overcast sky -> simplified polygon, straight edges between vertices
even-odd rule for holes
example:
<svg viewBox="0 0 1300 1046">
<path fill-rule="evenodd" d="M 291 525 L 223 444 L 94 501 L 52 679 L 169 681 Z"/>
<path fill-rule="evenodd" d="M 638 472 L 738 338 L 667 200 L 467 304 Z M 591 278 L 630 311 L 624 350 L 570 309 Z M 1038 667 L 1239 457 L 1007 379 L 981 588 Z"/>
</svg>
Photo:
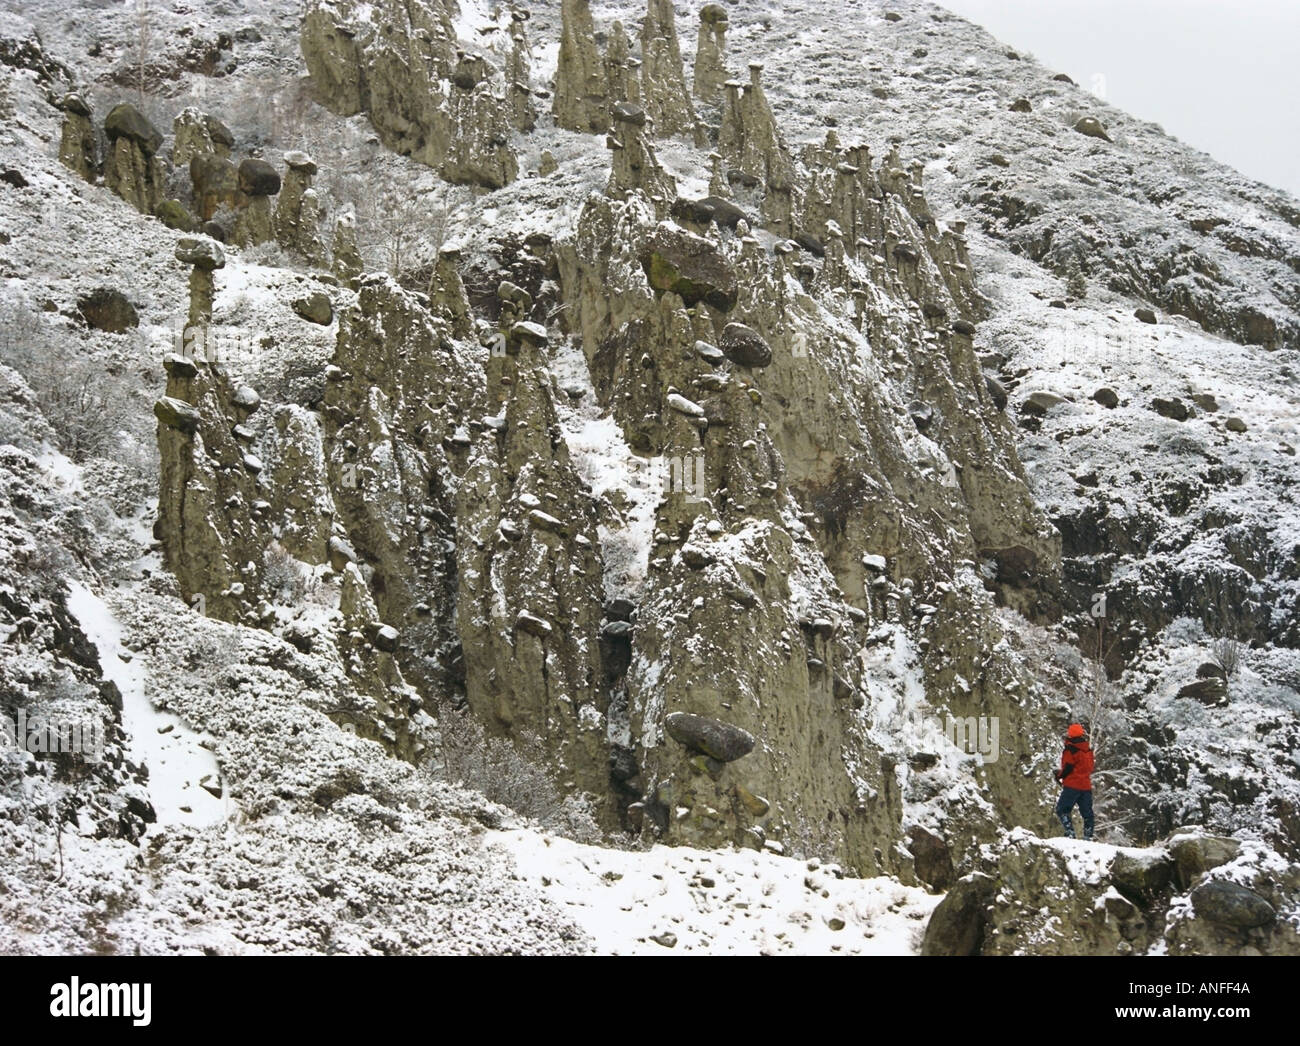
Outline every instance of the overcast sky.
<svg viewBox="0 0 1300 1046">
<path fill-rule="evenodd" d="M 1300 0 L 938 0 L 944 7 L 982 26 L 1011 47 L 1030 52 L 1046 66 L 1067 73 L 1082 86 L 1104 85 L 1105 100 L 1135 116 L 1160 124 L 1166 132 L 1257 179 L 1278 186 L 1300 198 Z"/>
</svg>

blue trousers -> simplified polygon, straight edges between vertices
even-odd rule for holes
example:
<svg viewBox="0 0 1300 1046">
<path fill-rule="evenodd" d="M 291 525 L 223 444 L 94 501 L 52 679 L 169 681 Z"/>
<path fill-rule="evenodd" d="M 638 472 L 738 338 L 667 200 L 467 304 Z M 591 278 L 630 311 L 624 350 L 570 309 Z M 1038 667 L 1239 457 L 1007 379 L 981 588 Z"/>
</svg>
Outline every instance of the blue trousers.
<svg viewBox="0 0 1300 1046">
<path fill-rule="evenodd" d="M 1072 816 L 1072 811 L 1077 803 L 1084 825 L 1084 839 L 1093 839 L 1094 821 L 1091 791 L 1085 791 L 1064 787 L 1055 809 L 1057 815 L 1064 829 L 1066 838 L 1075 838 Z"/>
</svg>

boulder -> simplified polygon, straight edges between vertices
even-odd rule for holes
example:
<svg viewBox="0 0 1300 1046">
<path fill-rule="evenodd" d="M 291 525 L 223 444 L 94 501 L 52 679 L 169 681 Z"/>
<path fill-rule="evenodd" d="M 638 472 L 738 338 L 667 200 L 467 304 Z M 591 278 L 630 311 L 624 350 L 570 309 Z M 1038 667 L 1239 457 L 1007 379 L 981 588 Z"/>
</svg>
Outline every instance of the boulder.
<svg viewBox="0 0 1300 1046">
<path fill-rule="evenodd" d="M 909 836 L 908 847 L 913 857 L 914 868 L 917 878 L 936 891 L 947 890 L 954 882 L 955 872 L 949 847 L 943 838 L 918 825 L 914 826 Z"/>
<path fill-rule="evenodd" d="M 619 102 L 613 107 L 612 116 L 616 124 L 624 124 L 639 127 L 644 127 L 646 123 L 646 116 L 644 111 L 641 107 L 630 102 Z"/>
<path fill-rule="evenodd" d="M 1247 431 L 1247 426 L 1242 418 L 1235 416 L 1230 416 L 1224 420 L 1225 429 L 1230 432 L 1237 433 L 1243 433 Z"/>
<path fill-rule="evenodd" d="M 709 240 L 669 224 L 661 224 L 652 235 L 640 260 L 650 285 L 659 294 L 670 292 L 678 294 L 688 307 L 703 302 L 723 312 L 729 311 L 737 304 L 738 288 L 735 272 L 721 251 Z"/>
<path fill-rule="evenodd" d="M 530 613 L 526 611 L 522 611 L 517 615 L 515 625 L 517 630 L 533 635 L 539 638 L 547 638 L 553 631 L 551 623 L 539 616 Z"/>
<path fill-rule="evenodd" d="M 1102 123 L 1094 117 L 1083 117 L 1073 125 L 1073 130 L 1090 137 L 1100 139 L 1108 142 L 1112 141 Z"/>
<path fill-rule="evenodd" d="M 1155 897 L 1172 883 L 1177 863 L 1168 851 L 1161 849 L 1151 849 L 1137 853 L 1120 851 L 1111 862 L 1109 873 L 1113 885 L 1128 898 L 1144 907 L 1148 906 Z"/>
<path fill-rule="evenodd" d="M 1009 108 L 1011 112 L 1022 113 L 1027 113 L 1032 111 L 1032 106 L 1028 99 L 1024 98 L 1019 98 L 1013 102 Z"/>
<path fill-rule="evenodd" d="M 1036 414 L 1042 415 L 1064 402 L 1064 397 L 1045 390 L 1039 390 L 1029 394 L 1021 409 L 1023 413 Z"/>
<path fill-rule="evenodd" d="M 197 409 L 185 401 L 165 396 L 155 402 L 153 409 L 155 415 L 162 424 L 190 435 L 197 430 L 201 416 Z"/>
<path fill-rule="evenodd" d="M 1209 677 L 1197 680 L 1182 687 L 1177 693 L 1176 697 L 1196 700 L 1211 706 L 1223 706 L 1228 704 L 1228 685 L 1226 679 L 1219 677 Z"/>
<path fill-rule="evenodd" d="M 750 753 L 754 748 L 755 740 L 751 734 L 736 726 L 717 720 L 693 714 L 677 712 L 668 715 L 664 721 L 669 736 L 684 746 L 724 763 L 735 761 Z"/>
<path fill-rule="evenodd" d="M 1094 392 L 1093 397 L 1094 401 L 1107 409 L 1113 409 L 1119 405 L 1119 399 L 1118 395 L 1114 389 L 1107 387 L 1101 387 Z"/>
<path fill-rule="evenodd" d="M 1237 929 L 1249 929 L 1273 924 L 1277 912 L 1267 900 L 1250 889 L 1228 881 L 1217 880 L 1204 883 L 1192 890 L 1190 897 L 1194 911 L 1198 917 Z"/>
<path fill-rule="evenodd" d="M 281 177 L 274 167 L 264 160 L 249 157 L 242 161 L 238 168 L 238 188 L 244 194 L 252 197 L 276 195 L 280 190 Z"/>
<path fill-rule="evenodd" d="M 1168 838 L 1166 845 L 1175 862 L 1176 875 L 1180 886 L 1185 889 L 1191 886 L 1199 876 L 1233 860 L 1240 852 L 1241 844 L 1234 838 L 1203 834 L 1196 832 L 1181 831 Z"/>
<path fill-rule="evenodd" d="M 997 892 L 998 882 L 990 876 L 976 872 L 959 879 L 933 911 L 924 934 L 921 951 L 922 956 L 969 956 L 981 954 L 988 908 Z"/>
<path fill-rule="evenodd" d="M 1008 393 L 1006 388 L 996 376 L 985 373 L 985 387 L 996 408 L 1000 411 L 1005 410 L 1008 402 Z"/>
<path fill-rule="evenodd" d="M 1157 397 L 1152 400 L 1150 405 L 1151 409 L 1162 416 L 1179 422 L 1187 420 L 1191 414 L 1189 407 L 1180 399 L 1176 397 L 1169 398 Z"/>
<path fill-rule="evenodd" d="M 78 309 L 88 325 L 93 329 L 114 333 L 122 333 L 139 325 L 139 319 L 136 309 L 123 293 L 111 288 L 98 288 L 78 299 Z"/>
<path fill-rule="evenodd" d="M 197 222 L 180 201 L 175 199 L 167 199 L 158 204 L 154 211 L 154 215 L 167 227 L 178 231 L 189 232 L 194 230 L 197 226 Z"/>
<path fill-rule="evenodd" d="M 1142 307 L 1135 310 L 1134 315 L 1141 322 L 1154 325 L 1158 322 L 1156 313 L 1151 308 Z"/>
<path fill-rule="evenodd" d="M 733 322 L 727 324 L 719 341 L 719 348 L 726 357 L 736 364 L 747 367 L 767 367 L 772 361 L 773 356 L 771 347 L 760 334 L 744 324 Z"/>
<path fill-rule="evenodd" d="M 112 142 L 120 138 L 126 138 L 138 145 L 147 157 L 157 153 L 163 141 L 163 136 L 131 103 L 121 103 L 112 109 L 106 118 L 104 128 L 106 136 Z"/>
<path fill-rule="evenodd" d="M 175 256 L 179 261 L 209 271 L 225 267 L 225 254 L 220 244 L 210 238 L 184 237 L 177 241 Z"/>
<path fill-rule="evenodd" d="M 312 291 L 292 301 L 291 306 L 294 312 L 303 319 L 316 324 L 328 326 L 333 321 L 333 308 L 329 298 L 323 291 Z"/>
</svg>

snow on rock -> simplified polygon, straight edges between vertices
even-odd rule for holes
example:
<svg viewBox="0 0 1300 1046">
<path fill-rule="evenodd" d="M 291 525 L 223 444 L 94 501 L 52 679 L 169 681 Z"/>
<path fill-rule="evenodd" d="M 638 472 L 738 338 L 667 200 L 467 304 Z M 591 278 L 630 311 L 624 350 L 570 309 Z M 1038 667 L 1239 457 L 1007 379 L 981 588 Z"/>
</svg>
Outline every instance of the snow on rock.
<svg viewBox="0 0 1300 1046">
<path fill-rule="evenodd" d="M 559 388 L 577 393 L 557 396 L 556 400 L 562 430 L 577 473 L 611 511 L 602 511 L 598 529 L 605 569 L 604 580 L 606 599 L 627 598 L 635 601 L 646 576 L 651 547 L 656 508 L 661 500 L 662 483 L 654 473 L 654 463 L 635 454 L 628 445 L 616 420 L 598 405 L 585 354 L 573 339 L 556 339 L 549 367 Z"/>
</svg>

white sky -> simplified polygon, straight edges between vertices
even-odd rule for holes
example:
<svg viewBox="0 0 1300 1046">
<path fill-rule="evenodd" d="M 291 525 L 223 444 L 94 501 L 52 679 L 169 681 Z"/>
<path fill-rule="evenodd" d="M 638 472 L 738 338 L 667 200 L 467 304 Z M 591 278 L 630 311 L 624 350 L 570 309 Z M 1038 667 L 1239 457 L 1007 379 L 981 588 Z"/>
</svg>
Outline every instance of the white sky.
<svg viewBox="0 0 1300 1046">
<path fill-rule="evenodd" d="M 1285 189 L 1300 199 L 1300 0 L 938 0 L 951 11 L 982 26 L 1011 47 L 1030 53 L 1046 66 L 1067 73 L 1081 86 L 1093 88 L 1095 77 L 1104 77 L 1104 98 L 1134 116 L 1160 124 L 1166 132 L 1257 179 Z"/>
</svg>

